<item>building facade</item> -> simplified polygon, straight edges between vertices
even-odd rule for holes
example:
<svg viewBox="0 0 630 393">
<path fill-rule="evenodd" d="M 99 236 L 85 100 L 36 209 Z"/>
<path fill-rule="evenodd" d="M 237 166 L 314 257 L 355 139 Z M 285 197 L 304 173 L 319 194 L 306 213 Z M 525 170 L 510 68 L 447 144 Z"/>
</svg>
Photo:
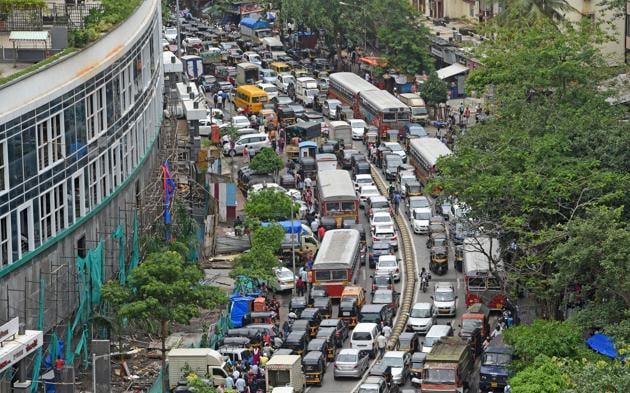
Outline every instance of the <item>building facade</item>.
<svg viewBox="0 0 630 393">
<path fill-rule="evenodd" d="M 0 87 L 0 240 L 0 321 L 19 316 L 28 328 L 35 326 L 41 305 L 35 293 L 44 290 L 44 330 L 51 329 L 72 314 L 78 306 L 77 283 L 80 278 L 74 261 L 107 237 L 106 256 L 117 252 L 118 243 L 107 239 L 119 222 L 128 227 L 133 207 L 141 203 L 141 191 L 156 163 L 155 154 L 163 110 L 163 71 L 161 48 L 161 10 L 159 0 L 144 0 L 127 20 L 84 49 Z M 104 263 L 104 279 L 111 277 L 117 272 L 117 264 Z"/>
</svg>

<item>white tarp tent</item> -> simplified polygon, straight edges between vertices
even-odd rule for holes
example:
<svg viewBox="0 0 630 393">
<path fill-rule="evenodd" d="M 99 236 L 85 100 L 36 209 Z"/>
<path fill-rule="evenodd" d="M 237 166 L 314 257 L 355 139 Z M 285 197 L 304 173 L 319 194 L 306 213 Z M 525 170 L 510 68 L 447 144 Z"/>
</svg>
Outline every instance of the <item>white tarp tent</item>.
<svg viewBox="0 0 630 393">
<path fill-rule="evenodd" d="M 459 63 L 454 63 L 454 64 L 438 70 L 437 73 L 439 78 L 443 80 L 466 72 L 470 69 L 469 68 Z"/>
</svg>

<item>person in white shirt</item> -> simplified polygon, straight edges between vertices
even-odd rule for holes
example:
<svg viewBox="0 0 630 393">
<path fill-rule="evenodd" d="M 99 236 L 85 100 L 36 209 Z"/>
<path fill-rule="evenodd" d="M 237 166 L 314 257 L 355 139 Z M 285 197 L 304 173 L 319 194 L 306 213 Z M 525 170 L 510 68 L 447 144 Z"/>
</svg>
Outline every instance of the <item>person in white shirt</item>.
<svg viewBox="0 0 630 393">
<path fill-rule="evenodd" d="M 377 336 L 376 340 L 379 351 L 382 354 L 384 352 L 386 345 L 387 340 L 383 334 L 382 333 L 378 336 Z"/>
<path fill-rule="evenodd" d="M 386 339 L 390 339 L 389 338 L 392 332 L 392 330 L 390 326 L 386 324 L 383 328 L 382 331 L 382 332 Z"/>
</svg>

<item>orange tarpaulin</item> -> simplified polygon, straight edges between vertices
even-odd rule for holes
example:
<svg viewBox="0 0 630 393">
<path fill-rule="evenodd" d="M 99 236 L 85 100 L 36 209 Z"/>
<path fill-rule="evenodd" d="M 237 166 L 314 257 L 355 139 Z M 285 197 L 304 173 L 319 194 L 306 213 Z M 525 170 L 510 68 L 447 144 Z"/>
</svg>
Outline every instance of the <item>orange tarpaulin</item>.
<svg viewBox="0 0 630 393">
<path fill-rule="evenodd" d="M 382 57 L 363 57 L 359 58 L 359 62 L 360 62 L 373 66 L 386 67 L 387 65 L 387 59 L 386 59 Z"/>
</svg>

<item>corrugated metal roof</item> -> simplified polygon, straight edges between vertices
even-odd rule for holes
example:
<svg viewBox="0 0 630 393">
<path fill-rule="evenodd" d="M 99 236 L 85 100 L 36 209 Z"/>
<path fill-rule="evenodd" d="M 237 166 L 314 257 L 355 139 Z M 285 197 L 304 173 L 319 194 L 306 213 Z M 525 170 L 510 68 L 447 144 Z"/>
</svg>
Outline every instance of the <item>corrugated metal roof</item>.
<svg viewBox="0 0 630 393">
<path fill-rule="evenodd" d="M 358 230 L 354 229 L 337 229 L 327 231 L 324 236 L 320 248 L 313 265 L 313 270 L 326 269 L 336 266 L 343 268 L 352 266 L 354 256 L 357 251 L 356 247 L 350 245 L 358 245 L 360 240 L 360 234 Z"/>
<path fill-rule="evenodd" d="M 9 41 L 43 41 L 47 40 L 49 35 L 47 31 L 10 31 Z"/>
<path fill-rule="evenodd" d="M 439 139 L 435 138 L 415 138 L 410 140 L 412 155 L 414 151 L 416 151 L 429 162 L 425 163 L 430 167 L 435 165 L 439 157 L 446 156 L 452 154 L 451 150 L 443 143 Z"/>
<path fill-rule="evenodd" d="M 368 90 L 364 91 L 360 91 L 360 97 L 378 109 L 382 111 L 387 111 L 391 109 L 395 109 L 403 111 L 410 111 L 409 107 L 403 103 L 387 91 L 383 90 Z"/>
<path fill-rule="evenodd" d="M 342 170 L 327 170 L 318 172 L 318 186 L 320 190 L 320 194 L 323 202 L 329 198 L 336 198 L 341 199 L 356 200 L 357 197 L 351 177 L 348 171 Z"/>
</svg>

